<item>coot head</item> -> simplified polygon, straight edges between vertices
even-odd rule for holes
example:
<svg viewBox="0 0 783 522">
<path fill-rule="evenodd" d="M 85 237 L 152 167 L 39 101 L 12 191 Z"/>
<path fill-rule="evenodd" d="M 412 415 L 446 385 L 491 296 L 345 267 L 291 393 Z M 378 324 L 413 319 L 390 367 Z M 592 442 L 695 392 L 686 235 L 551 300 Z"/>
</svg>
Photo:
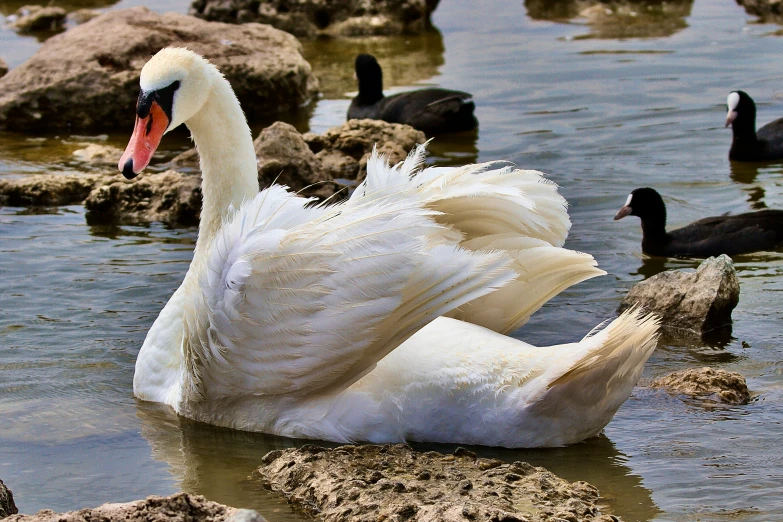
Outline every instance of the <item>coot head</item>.
<svg viewBox="0 0 783 522">
<path fill-rule="evenodd" d="M 726 127 L 730 125 L 736 130 L 749 128 L 755 132 L 756 107 L 754 102 L 750 96 L 743 91 L 732 91 L 727 98 L 727 108 Z"/>
<path fill-rule="evenodd" d="M 633 190 L 626 201 L 625 205 L 618 211 L 613 219 L 618 220 L 629 215 L 640 217 L 642 221 L 663 222 L 665 225 L 666 215 L 666 211 L 664 201 L 657 191 L 648 187 Z"/>
<path fill-rule="evenodd" d="M 381 67 L 374 56 L 367 54 L 359 54 L 355 60 L 355 73 L 359 89 L 359 96 L 362 98 L 375 98 L 379 99 L 382 97 L 383 83 L 382 76 L 383 76 Z M 371 100 L 364 100 L 369 102 Z"/>
</svg>

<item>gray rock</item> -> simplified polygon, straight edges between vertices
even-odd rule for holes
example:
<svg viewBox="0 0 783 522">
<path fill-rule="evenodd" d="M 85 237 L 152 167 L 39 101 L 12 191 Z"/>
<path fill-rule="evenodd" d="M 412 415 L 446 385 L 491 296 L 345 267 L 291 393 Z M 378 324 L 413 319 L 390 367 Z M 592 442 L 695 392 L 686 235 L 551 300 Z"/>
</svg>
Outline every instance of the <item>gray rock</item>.
<svg viewBox="0 0 783 522">
<path fill-rule="evenodd" d="M 9 25 L 21 33 L 29 33 L 62 30 L 67 16 L 67 12 L 64 8 L 56 6 L 25 5 L 17 10 L 14 16 L 15 20 Z"/>
<path fill-rule="evenodd" d="M 659 315 L 664 328 L 686 330 L 700 334 L 731 324 L 731 313 L 739 301 L 740 285 L 732 261 L 726 254 L 715 258 L 709 258 L 702 262 L 694 273 L 675 270 L 663 272 L 637 284 L 628 292 L 618 310 L 618 314 L 633 306 L 640 306 Z"/>
<path fill-rule="evenodd" d="M 677 371 L 655 380 L 650 384 L 651 387 L 664 388 L 668 393 L 687 396 L 700 399 L 710 399 L 729 404 L 745 404 L 751 399 L 751 394 L 747 386 L 745 379 L 740 373 L 707 367 L 696 369 L 688 369 Z"/>
<path fill-rule="evenodd" d="M 433 522 L 474 521 L 539 522 L 555 520 L 584 521 L 607 521 L 616 520 L 600 511 L 606 508 L 597 504 L 599 496 L 596 488 L 585 482 L 569 483 L 546 470 L 523 462 L 508 464 L 496 459 L 478 458 L 471 452 L 459 447 L 451 456 L 431 451 L 423 453 L 413 450 L 409 445 L 379 445 L 345 446 L 329 449 L 308 445 L 298 449 L 276 450 L 262 458 L 263 464 L 253 475 L 266 486 L 284 493 L 293 504 L 323 520 L 334 522 L 373 520 Z"/>
<path fill-rule="evenodd" d="M 151 496 L 146 499 L 132 502 L 106 504 L 95 508 L 59 514 L 49 510 L 43 510 L 35 515 L 14 515 L 3 522 L 87 522 L 94 521 L 111 522 L 180 522 L 184 521 L 195 522 L 265 522 L 265 518 L 252 510 L 241 510 L 206 500 L 203 496 L 179 493 L 167 497 Z"/>
<path fill-rule="evenodd" d="M 370 2 L 366 0 L 301 0 L 294 2 L 284 0 L 194 0 L 190 9 L 191 14 L 209 20 L 234 23 L 258 22 L 268 24 L 301 37 L 312 37 L 322 34 L 337 36 L 360 36 L 420 33 L 430 27 L 430 16 L 440 0 L 377 0 Z"/>
<path fill-rule="evenodd" d="M 0 479 L 0 519 L 18 513 L 18 510 L 14 502 L 13 494 L 9 488 Z"/>
<path fill-rule="evenodd" d="M 86 23 L 47 40 L 33 57 L 0 79 L 0 128 L 28 132 L 44 130 L 132 129 L 135 103 L 139 92 L 139 72 L 151 55 L 166 46 L 185 46 L 205 56 L 220 69 L 231 83 L 249 120 L 286 110 L 296 110 L 317 92 L 317 82 L 301 52 L 301 45 L 293 36 L 268 26 L 257 24 L 234 25 L 206 22 L 193 17 L 170 13 L 161 15 L 142 7 L 108 12 Z"/>
</svg>

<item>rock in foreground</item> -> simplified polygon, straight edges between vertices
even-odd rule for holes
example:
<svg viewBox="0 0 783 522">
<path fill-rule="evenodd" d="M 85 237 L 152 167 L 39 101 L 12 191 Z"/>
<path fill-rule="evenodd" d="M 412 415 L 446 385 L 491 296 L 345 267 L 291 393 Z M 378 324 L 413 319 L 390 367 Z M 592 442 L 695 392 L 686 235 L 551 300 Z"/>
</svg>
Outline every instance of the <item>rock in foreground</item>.
<svg viewBox="0 0 783 522">
<path fill-rule="evenodd" d="M 62 129 L 76 131 L 87 129 L 132 129 L 135 103 L 139 93 L 138 79 L 141 68 L 157 50 L 167 46 L 185 46 L 207 58 L 218 67 L 230 82 L 249 120 L 257 119 L 260 115 L 295 109 L 310 99 L 317 91 L 317 82 L 312 74 L 310 66 L 302 56 L 300 43 L 290 34 L 259 24 L 232 25 L 206 22 L 193 17 L 170 13 L 161 15 L 141 6 L 107 13 L 46 41 L 32 58 L 0 78 L 0 128 L 27 132 Z"/>
<path fill-rule="evenodd" d="M 650 387 L 663 388 L 671 394 L 684 395 L 696 398 L 711 399 L 732 405 L 745 404 L 750 400 L 751 396 L 744 377 L 740 373 L 706 367 L 698 369 L 689 369 L 677 371 L 653 381 Z"/>
<path fill-rule="evenodd" d="M 313 37 L 319 34 L 337 36 L 360 36 L 420 33 L 430 26 L 430 16 L 440 0 L 375 0 L 371 3 L 364 0 L 300 0 L 293 2 L 285 0 L 195 0 L 191 4 L 190 13 L 208 20 L 236 23 L 258 22 L 271 25 L 300 37 Z"/>
<path fill-rule="evenodd" d="M 265 518 L 254 511 L 234 508 L 206 500 L 203 496 L 179 493 L 168 497 L 151 496 L 144 500 L 125 503 L 109 503 L 96 508 L 57 514 L 50 510 L 43 510 L 34 515 L 15 515 L 4 520 L 8 522 L 151 522 L 265 522 Z"/>
<path fill-rule="evenodd" d="M 431 452 L 421 453 L 406 445 L 363 446 L 346 446 L 330 449 L 307 445 L 299 449 L 274 450 L 261 459 L 264 465 L 254 472 L 258 478 L 274 490 L 282 491 L 298 507 L 330 522 L 387 521 L 453 522 L 457 521 L 532 522 L 548 520 L 587 521 L 615 521 L 610 515 L 602 515 L 595 503 L 599 497 L 596 488 L 584 482 L 570 483 L 543 469 L 521 462 L 507 464 L 495 459 L 476 458 L 475 454 L 459 447 L 452 456 Z"/>
<path fill-rule="evenodd" d="M 670 270 L 656 275 L 633 286 L 621 303 L 618 313 L 636 305 L 640 306 L 659 315 L 664 328 L 687 330 L 701 334 L 731 324 L 731 313 L 738 303 L 740 291 L 739 282 L 731 259 L 724 254 L 718 257 L 709 258 L 702 262 L 695 272 L 685 272 L 677 270 Z"/>
<path fill-rule="evenodd" d="M 18 510 L 14 502 L 13 494 L 9 488 L 0 479 L 0 519 L 18 513 Z"/>
</svg>

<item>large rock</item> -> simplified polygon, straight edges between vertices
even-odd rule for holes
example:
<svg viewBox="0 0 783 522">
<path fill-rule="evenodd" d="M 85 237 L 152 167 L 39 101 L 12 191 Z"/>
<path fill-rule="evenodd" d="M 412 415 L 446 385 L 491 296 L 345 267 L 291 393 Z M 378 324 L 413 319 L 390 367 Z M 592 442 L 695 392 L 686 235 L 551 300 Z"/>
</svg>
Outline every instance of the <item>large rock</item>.
<svg viewBox="0 0 783 522">
<path fill-rule="evenodd" d="M 0 519 L 18 513 L 18 510 L 14 502 L 13 494 L 9 488 L 0 479 Z"/>
<path fill-rule="evenodd" d="M 701 334 L 731 324 L 731 313 L 739 301 L 740 288 L 738 279 L 731 259 L 725 255 L 709 258 L 702 262 L 694 273 L 675 270 L 665 271 L 633 286 L 623 300 L 617 312 L 621 312 L 633 306 L 640 306 L 659 315 L 663 328 L 687 330 Z"/>
<path fill-rule="evenodd" d="M 94 188 L 101 185 L 110 183 L 116 179 L 116 175 L 70 174 L 40 174 L 42 175 L 27 176 L 20 179 L 0 179 L 0 204 L 8 206 L 24 207 L 31 206 L 60 206 L 82 203 Z"/>
<path fill-rule="evenodd" d="M 45 6 L 35 5 L 25 5 L 17 10 L 10 25 L 13 28 L 21 33 L 50 32 L 62 30 L 67 16 L 67 11 L 62 7 L 50 5 Z"/>
<path fill-rule="evenodd" d="M 741 374 L 708 367 L 697 369 L 688 369 L 677 371 L 655 380 L 651 383 L 651 387 L 663 388 L 671 394 L 684 395 L 694 398 L 712 400 L 734 405 L 747 403 L 751 399 L 751 394 L 747 386 L 745 378 Z"/>
<path fill-rule="evenodd" d="M 301 52 L 301 46 L 293 36 L 268 26 L 257 24 L 232 25 L 206 22 L 193 17 L 171 13 L 160 15 L 141 6 L 107 13 L 46 41 L 35 55 L 0 79 L 0 128 L 29 132 L 42 130 L 65 129 L 71 130 L 132 128 L 135 103 L 139 92 L 138 79 L 141 68 L 154 53 L 166 46 L 186 46 L 210 59 L 224 74 L 231 83 L 249 120 L 280 111 L 294 110 L 310 99 L 317 91 L 317 82 Z"/>
<path fill-rule="evenodd" d="M 406 445 L 362 446 L 346 446 L 330 449 L 307 445 L 299 449 L 277 450 L 271 452 L 262 459 L 263 465 L 254 473 L 265 485 L 283 493 L 299 508 L 329 522 L 380 521 L 452 522 L 457 521 L 486 522 L 532 522 L 557 520 L 580 521 L 609 521 L 618 519 L 602 513 L 596 503 L 599 497 L 596 488 L 584 482 L 569 483 L 546 470 L 521 462 L 507 464 L 495 459 L 477 458 L 475 454 L 459 447 L 452 456 L 431 452 L 421 453 Z"/>
<path fill-rule="evenodd" d="M 348 36 L 382 35 L 424 32 L 430 25 L 430 15 L 437 6 L 439 0 L 312 0 L 300 0 L 293 2 L 285 0 L 194 0 L 191 5 L 190 13 L 209 20 L 235 23 L 258 22 L 268 24 L 301 37 L 311 37 L 321 34 Z"/>
<path fill-rule="evenodd" d="M 762 22 L 783 23 L 783 2 L 780 0 L 736 0 L 739 5 L 743 7 L 748 14 L 758 16 Z"/>
<path fill-rule="evenodd" d="M 256 512 L 251 510 L 234 508 L 206 500 L 203 496 L 179 493 L 168 497 L 151 496 L 144 500 L 125 503 L 109 503 L 95 508 L 59 514 L 49 510 L 43 510 L 34 515 L 14 515 L 3 522 L 150 522 L 265 522 L 265 518 Z"/>
</svg>

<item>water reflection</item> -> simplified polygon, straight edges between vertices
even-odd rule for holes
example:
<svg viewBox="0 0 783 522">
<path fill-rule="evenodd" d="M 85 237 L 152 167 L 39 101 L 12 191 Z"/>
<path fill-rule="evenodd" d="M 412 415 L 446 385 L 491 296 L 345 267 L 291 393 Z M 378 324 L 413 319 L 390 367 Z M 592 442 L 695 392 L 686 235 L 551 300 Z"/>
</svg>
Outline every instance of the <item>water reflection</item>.
<svg viewBox="0 0 783 522">
<path fill-rule="evenodd" d="M 651 0 L 634 1 L 624 0 L 603 1 L 591 0 L 525 0 L 524 4 L 530 17 L 535 20 L 547 20 L 557 22 L 587 25 L 591 30 L 589 34 L 579 35 L 574 39 L 585 39 L 590 38 L 603 39 L 644 38 L 670 36 L 687 27 L 685 18 L 691 15 L 692 0 L 677 0 L 670 2 Z"/>
<path fill-rule="evenodd" d="M 355 38 L 348 39 L 324 37 L 302 42 L 305 58 L 312 65 L 314 73 L 318 77 L 323 97 L 327 99 L 345 98 L 346 94 L 358 90 L 354 77 L 354 61 L 357 54 L 366 53 L 374 55 L 380 64 L 384 74 L 384 88 L 388 89 L 395 86 L 409 86 L 437 75 L 438 69 L 444 62 L 443 56 L 445 49 L 440 31 L 434 28 L 422 34 L 398 36 Z"/>
<path fill-rule="evenodd" d="M 762 182 L 764 177 L 769 176 L 776 184 L 783 172 L 783 165 L 772 163 L 749 163 L 730 161 L 730 178 L 734 181 L 743 185 L 742 190 L 748 194 L 747 200 L 753 210 L 759 210 L 768 208 L 765 198 L 768 194 Z M 762 176 L 762 180 L 758 180 L 760 174 Z"/>
</svg>

